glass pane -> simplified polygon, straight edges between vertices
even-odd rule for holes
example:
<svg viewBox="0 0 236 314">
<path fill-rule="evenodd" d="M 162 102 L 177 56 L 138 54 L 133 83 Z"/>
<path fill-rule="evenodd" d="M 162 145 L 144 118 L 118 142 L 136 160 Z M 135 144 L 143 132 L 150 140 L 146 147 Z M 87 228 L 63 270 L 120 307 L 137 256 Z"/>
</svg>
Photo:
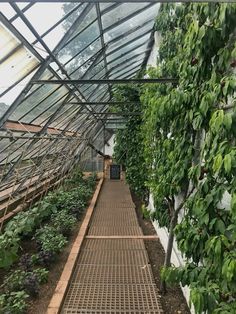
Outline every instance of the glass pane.
<svg viewBox="0 0 236 314">
<path fill-rule="evenodd" d="M 119 40 L 118 40 L 113 43 L 109 44 L 107 52 L 109 53 L 109 52 L 126 43 L 130 41 L 140 35 L 141 32 L 144 33 L 147 31 L 149 31 L 150 32 L 153 26 L 153 19 L 152 19 L 148 21 L 150 22 L 145 23 L 143 27 L 135 31 Z M 106 37 L 106 34 L 105 35 Z"/>
<path fill-rule="evenodd" d="M 11 52 L 14 48 L 18 46 L 20 42 L 0 23 L 0 49 L 1 53 L 0 57 L 0 61 Z"/>
<path fill-rule="evenodd" d="M 43 85 L 25 100 L 18 106 L 14 112 L 10 117 L 11 120 L 20 121 L 28 123 L 33 119 L 39 114 L 43 112 L 45 110 L 62 96 L 68 92 L 68 90 L 63 86 L 61 87 L 55 84 L 49 85 L 51 84 L 46 84 L 44 85 Z"/>
<path fill-rule="evenodd" d="M 97 24 L 98 23 L 95 23 L 85 31 L 82 34 L 63 49 L 60 51 L 59 56 L 59 60 L 64 63 L 69 62 L 66 64 L 66 68 L 70 73 L 81 65 L 92 56 L 100 49 L 101 49 L 101 43 L 100 38 L 94 42 L 85 49 L 83 51 L 83 48 L 87 46 L 89 44 L 88 39 L 92 41 L 99 35 L 99 30 Z M 94 27 L 96 27 L 96 31 L 93 31 Z M 82 52 L 78 54 L 81 50 Z M 68 60 L 73 59 L 70 61 Z"/>
<path fill-rule="evenodd" d="M 123 76 L 121 75 L 127 71 L 132 70 L 133 70 L 138 67 L 140 67 L 143 61 L 143 57 L 140 62 L 140 59 L 139 61 L 134 63 L 135 64 L 131 64 L 131 65 L 121 69 L 120 70 L 118 69 L 112 73 L 111 72 L 110 78 L 113 78 L 118 75 L 121 76 Z"/>
<path fill-rule="evenodd" d="M 117 7 L 111 11 L 107 13 L 102 16 L 102 20 L 103 28 L 105 29 L 115 23 L 133 13 L 139 9 L 140 9 L 146 6 L 148 4 L 144 3 L 126 3 Z"/>
<path fill-rule="evenodd" d="M 70 37 L 68 41 L 69 41 L 78 34 L 82 32 L 85 28 L 97 18 L 96 10 L 94 6 L 88 13 L 85 17 L 82 22 L 72 35 Z M 78 10 L 78 15 L 77 13 L 78 17 L 83 10 L 84 10 L 85 6 L 84 6 Z M 67 21 L 67 29 L 72 25 L 71 21 Z M 90 38 L 87 38 L 87 41 L 88 43 L 91 42 Z M 94 29 L 95 31 L 95 26 Z M 91 34 L 92 36 L 92 33 Z"/>
<path fill-rule="evenodd" d="M 81 10 L 85 5 L 82 5 L 70 15 L 61 23 L 52 30 L 45 36 L 43 36 L 43 39 L 50 49 L 54 49 L 55 47 L 63 37 L 68 30 L 75 21 L 79 15 Z M 65 4 L 62 6 L 70 5 L 70 10 L 66 10 L 66 12 L 63 11 L 63 16 L 69 12 L 77 6 L 78 6 L 78 3 L 74 4 L 70 3 L 66 4 Z"/>
<path fill-rule="evenodd" d="M 132 18 L 118 26 L 105 33 L 105 35 L 106 41 L 111 40 L 111 39 L 123 34 L 125 32 L 129 29 L 131 29 L 143 24 L 146 21 L 152 19 L 154 20 L 156 15 L 157 15 L 159 4 L 156 4 L 156 5 L 149 8 Z"/>
<path fill-rule="evenodd" d="M 2 12 L 8 19 L 12 18 L 15 14 L 15 10 L 9 5 L 11 4 L 4 3 L 0 3 L 0 12 Z"/>
<path fill-rule="evenodd" d="M 29 9 L 25 12 L 25 15 L 30 22 L 36 30 L 40 35 L 44 33 L 46 31 L 52 26 L 59 20 L 63 17 L 64 12 L 60 3 L 52 3 L 48 2 L 50 3 L 37 3 L 35 4 Z M 42 19 L 43 16 L 43 21 Z M 55 40 L 56 42 L 56 37 Z"/>
<path fill-rule="evenodd" d="M 150 34 L 147 35 L 143 37 L 145 38 L 142 38 L 134 42 L 129 45 L 128 45 L 114 53 L 106 57 L 108 62 L 116 58 L 121 55 L 126 53 L 131 50 L 142 45 L 141 49 L 145 50 L 146 47 L 144 46 L 147 46 L 149 38 L 150 38 Z"/>
<path fill-rule="evenodd" d="M 41 105 L 33 110 L 28 116 L 24 118 L 24 120 L 28 120 L 31 116 L 32 117 L 34 118 L 29 122 L 39 125 L 44 125 L 51 116 L 61 105 L 67 96 L 67 94 L 64 95 L 65 91 L 66 93 L 68 91 L 62 87 L 60 90 L 60 94 L 58 91 L 57 95 L 54 95 L 54 97 L 51 97 L 50 102 L 46 102 Z M 35 116 L 38 116 L 36 119 Z"/>
<path fill-rule="evenodd" d="M 140 56 L 144 56 L 145 52 L 145 51 L 142 47 L 140 48 L 139 48 L 124 55 L 120 58 L 111 62 L 108 67 L 113 67 L 117 64 L 119 64 L 126 61 L 127 60 L 133 57 L 136 58 L 136 55 Z M 135 59 L 128 61 L 131 62 L 135 60 Z"/>
<path fill-rule="evenodd" d="M 0 86 L 5 88 L 6 89 L 2 88 L 1 91 L 2 92 L 19 80 L 21 79 L 31 72 L 39 64 L 38 60 L 33 57 L 24 47 L 21 47 L 14 53 L 2 63 L 0 65 Z"/>
</svg>

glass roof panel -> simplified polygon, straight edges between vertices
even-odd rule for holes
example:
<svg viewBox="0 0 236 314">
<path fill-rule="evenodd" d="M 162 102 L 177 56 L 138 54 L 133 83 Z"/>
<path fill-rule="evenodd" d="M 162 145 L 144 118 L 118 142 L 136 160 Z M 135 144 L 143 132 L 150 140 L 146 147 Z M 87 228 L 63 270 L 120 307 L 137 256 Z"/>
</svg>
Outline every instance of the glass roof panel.
<svg viewBox="0 0 236 314">
<path fill-rule="evenodd" d="M 25 24 L 20 18 L 17 18 L 17 19 L 12 22 L 14 23 L 12 23 L 17 30 L 30 42 L 34 42 L 36 39 L 36 38 Z"/>
<path fill-rule="evenodd" d="M 113 5 L 114 3 L 115 2 L 111 3 L 99 3 L 100 9 L 101 11 Z"/>
<path fill-rule="evenodd" d="M 116 76 L 117 74 L 122 75 L 122 73 L 123 73 L 130 70 L 130 69 L 134 69 L 136 67 L 140 67 L 141 63 L 142 65 L 143 59 L 142 57 L 142 59 L 126 67 L 116 69 L 112 72 L 111 73 L 109 76 L 110 78 L 114 77 L 114 75 Z"/>
<path fill-rule="evenodd" d="M 0 24 L 0 49 L 1 53 L 0 58 L 0 62 L 6 56 L 16 47 L 21 43 L 4 27 L 1 22 Z"/>
<path fill-rule="evenodd" d="M 57 85 L 48 84 L 44 85 L 43 85 L 37 90 L 28 97 L 18 106 L 14 112 L 10 117 L 11 120 L 15 120 L 16 121 L 20 120 L 27 123 L 32 119 L 37 116 L 38 113 L 42 112 L 48 108 L 54 102 L 59 98 L 66 93 L 68 93 L 68 90 L 64 87 L 65 86 L 61 87 Z"/>
<path fill-rule="evenodd" d="M 62 4 L 60 3 L 52 3 L 48 2 L 50 3 L 36 3 L 24 13 L 27 18 L 36 30 L 40 35 L 44 33 L 46 31 L 52 26 L 59 20 L 63 17 L 64 12 L 62 8 Z M 57 41 L 57 37 L 53 40 Z M 76 4 L 72 4 L 73 7 Z M 43 17 L 43 22 L 42 19 L 42 15 Z"/>
<path fill-rule="evenodd" d="M 8 19 L 12 18 L 15 14 L 15 10 L 9 5 L 11 4 L 5 3 L 0 3 L 0 12 L 4 14 Z"/>
<path fill-rule="evenodd" d="M 135 48 L 140 46 L 141 45 L 142 45 L 142 49 L 145 49 L 145 46 L 147 46 L 149 38 L 150 38 L 150 34 L 147 34 L 147 35 L 140 39 L 134 42 L 129 45 L 128 45 L 114 53 L 106 57 L 108 62 L 129 51 L 133 49 L 134 49 L 135 52 Z"/>
<path fill-rule="evenodd" d="M 107 53 L 108 53 L 113 50 L 124 44 L 125 44 L 138 37 L 139 34 L 140 36 L 140 33 L 144 33 L 151 30 L 153 26 L 153 21 L 152 19 L 148 21 L 150 22 L 144 23 L 144 26 L 139 29 L 138 29 L 134 31 L 130 34 L 125 36 L 118 40 L 114 40 L 114 38 L 108 46 Z"/>
<path fill-rule="evenodd" d="M 105 33 L 104 35 L 106 39 L 106 41 L 108 41 L 122 34 L 129 29 L 131 29 L 137 27 L 138 25 L 142 25 L 145 21 L 150 20 L 152 17 L 154 21 L 154 19 L 157 13 L 157 9 L 159 6 L 159 4 L 155 4 L 157 5 L 150 7 L 142 12 L 138 14 L 132 18 Z"/>
<path fill-rule="evenodd" d="M 111 11 L 103 15 L 102 18 L 103 28 L 105 29 L 115 23 L 131 14 L 139 9 L 140 9 L 146 6 L 148 4 L 144 3 L 125 3 L 117 7 Z"/>
<path fill-rule="evenodd" d="M 25 118 L 20 121 L 24 122 L 28 122 L 31 118 L 30 123 L 36 124 L 39 125 L 43 125 L 46 123 L 45 119 L 48 119 L 61 105 L 67 96 L 68 95 L 64 93 L 68 91 L 65 88 L 61 87 L 56 93 L 39 106 L 37 107 L 28 114 Z"/>
<path fill-rule="evenodd" d="M 13 87 L 7 92 L 2 96 L 0 98 L 0 105 L 1 103 L 0 110 L 0 117 L 2 113 L 2 108 L 7 106 L 7 107 L 11 105 L 22 91 L 23 91 L 27 84 L 35 73 L 36 71 L 36 70 L 34 71 L 23 79 L 24 80 L 21 80 L 20 84 L 17 84 Z M 2 90 L 2 88 L 1 87 L 0 90 L 0 94 Z M 4 85 L 3 88 L 4 89 L 5 89 Z"/>
<path fill-rule="evenodd" d="M 79 79 L 124 78 L 136 75 L 139 71 L 146 53 L 154 20 L 160 5 L 156 3 L 143 2 L 125 3 L 97 3 L 80 2 L 65 3 L 61 2 L 53 3 L 40 3 L 36 2 L 29 7 L 29 2 L 22 2 L 18 6 L 21 11 L 27 6 L 28 8 L 24 13 L 26 17 L 52 51 L 65 36 L 64 45 L 60 51 L 56 50 L 56 57 L 59 61 L 49 57 L 49 55 L 21 19 L 15 15 L 14 11 L 9 4 L 0 5 L 0 9 L 3 8 L 7 17 L 15 16 L 11 23 L 16 27 L 18 32 L 26 38 L 32 46 L 32 50 L 28 51 L 21 42 L 12 35 L 10 39 L 6 36 L 7 31 L 5 27 L 0 24 L 0 33 L 5 35 L 0 37 L 0 50 L 2 46 L 0 61 L 0 93 L 15 83 L 20 91 L 24 89 L 28 81 L 36 72 L 36 67 L 44 62 L 44 58 L 50 58 L 48 63 L 46 63 L 43 73 L 39 78 L 36 74 L 35 79 Z M 48 122 L 52 114 L 55 119 L 49 123 L 57 128 L 67 128 L 76 130 L 80 125 L 82 130 L 93 129 L 102 124 L 100 119 L 95 119 L 85 106 L 69 104 L 64 105 L 63 100 L 77 102 L 83 96 L 83 101 L 98 102 L 105 102 L 111 98 L 110 92 L 114 85 L 85 84 L 75 85 L 41 84 L 36 83 L 30 88 L 25 89 L 25 97 L 8 118 L 12 120 L 43 125 Z M 67 32 L 78 18 L 78 23 L 82 12 L 86 12 L 86 16 L 72 33 Z M 91 106 L 91 110 L 98 112 L 105 110 L 104 104 L 97 106 Z M 39 52 L 42 57 L 40 61 L 32 54 L 34 49 Z M 6 76 L 2 72 L 9 72 L 10 79 L 6 82 Z M 101 25 L 96 12 L 101 11 Z M 4 103 L 3 113 L 8 108 Z M 11 105 L 12 101 L 6 101 L 7 105 Z M 63 66 L 67 73 L 62 70 Z"/>
<path fill-rule="evenodd" d="M 87 47 L 84 51 L 83 49 L 88 45 L 88 38 L 90 38 L 92 42 L 99 35 L 99 31 L 97 22 L 96 22 L 87 29 L 79 36 L 63 49 L 60 51 L 59 56 L 59 60 L 64 63 L 69 62 L 66 64 L 66 68 L 70 73 L 87 60 L 93 55 L 100 49 L 101 49 L 101 43 L 100 38 Z M 96 28 L 96 32 L 94 32 L 94 27 Z M 82 52 L 78 54 L 81 50 L 83 50 Z"/>
<path fill-rule="evenodd" d="M 97 16 L 95 7 L 93 7 L 88 13 L 83 20 L 83 21 L 75 31 L 70 37 L 67 42 L 68 42 L 73 38 L 81 33 L 90 23 L 94 22 L 95 19 L 97 19 Z M 68 20 L 64 23 L 66 28 L 67 30 L 72 24 L 70 20 Z M 77 14 L 78 17 L 84 9 L 86 7 L 84 6 L 80 8 L 79 7 Z M 91 42 L 90 38 L 87 38 L 87 41 L 88 43 Z M 93 30 L 97 31 L 96 30 L 96 27 L 94 25 Z M 91 34 L 89 35 L 92 35 L 92 31 Z M 84 40 L 86 40 L 85 37 Z"/>
<path fill-rule="evenodd" d="M 18 41 L 12 33 L 7 30 L 1 23 L 0 26 L 0 48 L 1 52 L 0 63 L 0 94 L 1 94 L 14 84 L 22 79 L 34 70 L 38 66 L 39 62 L 24 46 L 20 46 Z M 18 47 L 18 49 L 15 48 Z"/>
</svg>

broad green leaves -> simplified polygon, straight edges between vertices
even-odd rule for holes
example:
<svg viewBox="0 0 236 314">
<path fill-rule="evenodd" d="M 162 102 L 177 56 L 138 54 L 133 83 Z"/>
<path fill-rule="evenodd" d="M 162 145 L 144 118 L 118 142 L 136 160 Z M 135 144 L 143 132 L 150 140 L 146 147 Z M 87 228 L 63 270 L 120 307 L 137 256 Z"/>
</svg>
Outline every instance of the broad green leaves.
<svg viewBox="0 0 236 314">
<path fill-rule="evenodd" d="M 145 151 L 144 155 L 149 171 L 147 183 L 154 195 L 157 212 L 156 217 L 163 226 L 169 213 L 163 204 L 185 189 L 190 179 L 195 188 L 194 194 L 185 207 L 185 216 L 175 229 L 176 237 L 179 248 L 192 263 L 191 267 L 164 269 L 163 275 L 167 281 L 191 285 L 191 300 L 197 313 L 202 314 L 203 310 L 208 314 L 227 313 L 228 303 L 234 306 L 233 297 L 236 289 L 233 279 L 235 280 L 235 265 L 233 252 L 236 246 L 236 233 L 235 229 L 236 217 L 236 140 L 236 124 L 235 101 L 236 79 L 235 73 L 236 61 L 236 48 L 234 34 L 236 23 L 236 4 L 220 4 L 216 3 L 180 5 L 170 8 L 164 5 L 157 19 L 158 30 L 162 36 L 161 52 L 158 61 L 158 70 L 151 69 L 149 77 L 168 76 L 179 76 L 179 85 L 166 87 L 148 86 L 143 87 L 142 101 L 144 109 L 143 130 Z M 225 191 L 232 195 L 230 208 L 222 208 L 222 198 Z M 198 142 L 198 134 L 203 134 Z"/>
</svg>

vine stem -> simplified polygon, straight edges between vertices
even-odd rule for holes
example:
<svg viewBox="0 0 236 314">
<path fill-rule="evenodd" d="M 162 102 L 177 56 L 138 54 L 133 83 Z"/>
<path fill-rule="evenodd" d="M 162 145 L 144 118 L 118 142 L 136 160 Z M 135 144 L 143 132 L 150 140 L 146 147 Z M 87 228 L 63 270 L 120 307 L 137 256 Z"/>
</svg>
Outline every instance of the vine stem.
<svg viewBox="0 0 236 314">
<path fill-rule="evenodd" d="M 171 209 L 172 215 L 172 217 L 170 222 L 170 226 L 168 239 L 167 250 L 165 257 L 164 266 L 165 268 L 171 266 L 171 257 L 173 248 L 174 236 L 174 230 L 177 224 L 179 212 L 183 208 L 184 204 L 189 197 L 193 192 L 194 191 L 194 187 L 193 186 L 189 192 L 188 192 L 186 196 L 176 209 L 175 211 L 174 206 L 174 202 L 169 200 L 168 202 Z M 165 280 L 161 280 L 160 288 L 160 292 L 163 294 L 167 293 L 166 292 L 166 284 Z"/>
</svg>

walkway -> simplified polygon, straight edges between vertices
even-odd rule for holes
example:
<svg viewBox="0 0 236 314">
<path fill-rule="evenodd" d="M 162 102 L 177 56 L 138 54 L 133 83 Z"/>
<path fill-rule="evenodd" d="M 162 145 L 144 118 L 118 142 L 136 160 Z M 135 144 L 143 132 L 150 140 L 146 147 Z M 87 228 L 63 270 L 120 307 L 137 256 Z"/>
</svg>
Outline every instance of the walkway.
<svg viewBox="0 0 236 314">
<path fill-rule="evenodd" d="M 90 227 L 79 257 L 61 312 L 64 314 L 69 313 L 106 314 L 139 313 L 158 314 L 163 313 L 160 309 L 160 305 L 157 290 L 149 262 L 143 239 L 135 239 L 135 236 L 142 236 L 142 231 L 139 226 L 134 207 L 129 190 L 123 181 L 112 181 L 106 180 L 103 185 L 95 211 L 91 219 Z"/>
</svg>

